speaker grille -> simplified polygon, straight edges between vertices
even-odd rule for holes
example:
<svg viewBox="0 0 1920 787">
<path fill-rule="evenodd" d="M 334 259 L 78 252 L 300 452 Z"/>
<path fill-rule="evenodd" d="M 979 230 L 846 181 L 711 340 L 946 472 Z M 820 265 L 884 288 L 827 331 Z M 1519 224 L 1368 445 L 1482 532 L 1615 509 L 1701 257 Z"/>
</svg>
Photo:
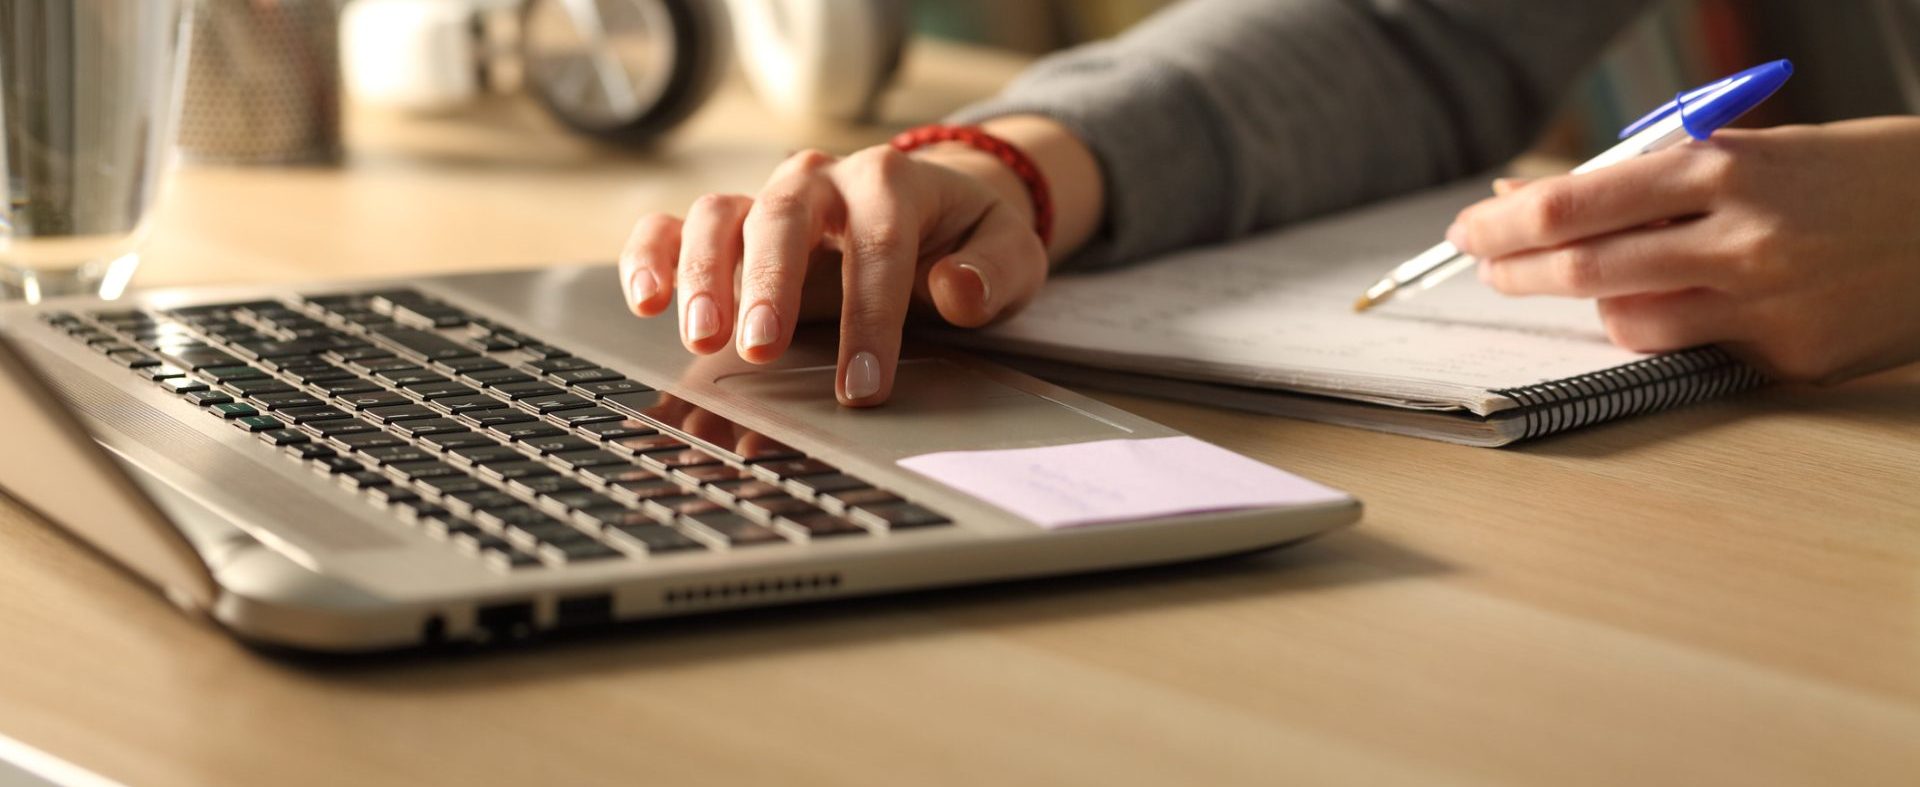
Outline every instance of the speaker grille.
<svg viewBox="0 0 1920 787">
<path fill-rule="evenodd" d="M 839 572 L 831 572 L 711 583 L 670 588 L 663 592 L 662 601 L 668 606 L 688 606 L 730 604 L 761 598 L 818 594 L 839 588 L 843 578 Z"/>
</svg>

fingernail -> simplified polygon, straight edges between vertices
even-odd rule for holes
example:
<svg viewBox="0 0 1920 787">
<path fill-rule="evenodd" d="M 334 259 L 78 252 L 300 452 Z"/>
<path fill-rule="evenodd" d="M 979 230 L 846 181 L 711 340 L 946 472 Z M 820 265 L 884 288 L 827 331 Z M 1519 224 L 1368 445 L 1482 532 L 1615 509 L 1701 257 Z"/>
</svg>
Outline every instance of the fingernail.
<svg viewBox="0 0 1920 787">
<path fill-rule="evenodd" d="M 1492 180 L 1492 191 L 1497 195 L 1504 195 L 1517 187 L 1522 181 L 1516 178 L 1511 178 L 1503 177 Z"/>
<path fill-rule="evenodd" d="M 1450 225 L 1445 234 L 1446 240 L 1457 248 L 1462 249 L 1466 248 L 1467 235 L 1466 230 L 1463 224 L 1457 221 Z"/>
<path fill-rule="evenodd" d="M 775 341 L 778 330 L 778 322 L 773 309 L 769 304 L 762 303 L 754 306 L 748 311 L 743 320 L 741 338 L 742 348 L 750 348 L 771 344 Z"/>
<path fill-rule="evenodd" d="M 843 387 L 846 398 L 850 400 L 862 399 L 876 394 L 880 386 L 880 372 L 876 356 L 867 351 L 861 351 L 854 354 L 849 360 Z"/>
<path fill-rule="evenodd" d="M 992 293 L 990 285 L 983 271 L 973 263 L 960 263 L 955 267 L 970 272 L 977 280 L 981 289 L 981 302 L 984 307 L 990 308 L 992 303 Z"/>
<path fill-rule="evenodd" d="M 630 286 L 629 295 L 629 303 L 630 307 L 636 307 L 649 301 L 658 293 L 658 282 L 654 273 L 649 270 L 641 270 L 634 276 Z"/>
<path fill-rule="evenodd" d="M 710 296 L 703 294 L 695 296 L 688 301 L 685 322 L 685 335 L 688 342 L 698 342 L 716 334 L 720 327 L 717 307 Z"/>
</svg>

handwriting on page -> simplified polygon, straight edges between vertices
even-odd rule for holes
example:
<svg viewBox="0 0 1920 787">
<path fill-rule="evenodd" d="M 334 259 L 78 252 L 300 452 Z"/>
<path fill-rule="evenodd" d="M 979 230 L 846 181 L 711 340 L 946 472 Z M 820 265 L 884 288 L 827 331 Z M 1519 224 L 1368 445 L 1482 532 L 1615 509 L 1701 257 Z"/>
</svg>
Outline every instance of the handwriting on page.
<svg viewBox="0 0 1920 787">
<path fill-rule="evenodd" d="M 1589 302 L 1565 299 L 1509 299 L 1464 275 L 1414 298 L 1394 302 L 1362 315 L 1351 312 L 1351 300 L 1382 273 L 1438 239 L 1455 211 L 1485 191 L 1477 187 L 1450 189 L 1220 247 L 1187 252 L 1146 264 L 1055 279 L 1023 314 L 986 332 L 989 337 L 1071 358 L 1105 354 L 1104 360 L 1139 371 L 1164 371 L 1236 381 L 1255 381 L 1336 393 L 1365 389 L 1385 398 L 1471 397 L 1492 389 L 1514 387 L 1586 373 L 1645 357 L 1610 345 Z"/>
<path fill-rule="evenodd" d="M 1138 440 L 1122 439 L 1035 448 L 931 453 L 899 460 L 900 465 L 1050 529 L 1108 522 L 1135 521 L 1187 513 L 1320 504 L 1347 500 L 1345 494 L 1189 436 Z"/>
</svg>

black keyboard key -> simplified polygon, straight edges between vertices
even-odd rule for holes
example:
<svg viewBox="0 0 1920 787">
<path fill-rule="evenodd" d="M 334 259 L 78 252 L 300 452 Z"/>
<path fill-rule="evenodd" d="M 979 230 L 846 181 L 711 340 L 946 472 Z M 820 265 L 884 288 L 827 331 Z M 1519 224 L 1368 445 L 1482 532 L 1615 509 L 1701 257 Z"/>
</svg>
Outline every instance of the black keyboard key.
<svg viewBox="0 0 1920 787">
<path fill-rule="evenodd" d="M 524 494 L 535 496 L 560 494 L 585 490 L 585 486 L 578 481 L 562 475 L 539 475 L 514 479 L 508 483 L 509 488 Z"/>
<path fill-rule="evenodd" d="M 664 451 L 676 451 L 688 448 L 688 443 L 670 435 L 662 434 L 652 434 L 644 436 L 615 439 L 611 442 L 609 447 L 616 452 L 632 455 L 641 455 Z"/>
<path fill-rule="evenodd" d="M 329 383 L 354 382 L 365 383 L 353 372 L 330 365 L 325 365 L 321 367 L 314 367 L 297 370 L 291 372 L 303 385 L 317 386 Z"/>
<path fill-rule="evenodd" d="M 279 411 L 282 416 L 288 419 L 295 425 L 299 425 L 322 421 L 352 418 L 347 414 L 334 408 L 322 406 L 300 408 L 287 408 Z"/>
<path fill-rule="evenodd" d="M 407 420 L 433 419 L 440 417 L 438 413 L 422 405 L 412 404 L 363 408 L 366 414 L 376 419 L 383 424 L 391 424 Z"/>
<path fill-rule="evenodd" d="M 226 383 L 247 380 L 267 379 L 267 373 L 253 367 L 244 365 L 210 367 L 196 370 L 204 374 L 219 383 Z"/>
<path fill-rule="evenodd" d="M 258 436 L 264 441 L 277 446 L 285 446 L 309 442 L 310 438 L 305 434 L 287 428 L 278 428 L 259 432 Z"/>
<path fill-rule="evenodd" d="M 535 342 L 522 341 L 521 350 L 539 358 L 562 358 L 570 356 L 568 352 L 560 348 Z"/>
<path fill-rule="evenodd" d="M 562 467 L 571 470 L 577 470 L 588 467 L 611 466 L 627 466 L 627 460 L 611 453 L 595 449 L 576 451 L 567 451 L 551 454 L 548 458 Z"/>
<path fill-rule="evenodd" d="M 489 428 L 491 432 L 510 441 L 516 442 L 563 434 L 565 433 L 558 428 L 548 424 L 536 422 L 512 423 L 495 425 Z"/>
<path fill-rule="evenodd" d="M 561 394 L 561 389 L 544 383 L 535 381 L 494 385 L 490 387 L 516 401 Z"/>
<path fill-rule="evenodd" d="M 414 329 L 395 328 L 376 331 L 372 334 L 376 340 L 397 348 L 402 355 L 432 361 L 476 355 L 473 350 L 431 331 Z"/>
<path fill-rule="evenodd" d="M 528 363 L 525 367 L 543 374 L 574 370 L 597 368 L 596 364 L 579 358 L 569 357 L 536 360 Z"/>
<path fill-rule="evenodd" d="M 434 383 L 451 382 L 448 378 L 437 373 L 417 367 L 408 367 L 404 368 L 381 370 L 373 373 L 378 377 L 397 387 L 406 387 L 412 385 Z"/>
<path fill-rule="evenodd" d="M 213 404 L 210 408 L 213 412 L 225 419 L 235 419 L 258 416 L 260 412 L 252 406 L 242 403 L 227 402 Z"/>
<path fill-rule="evenodd" d="M 496 410 L 508 407 L 505 402 L 480 394 L 449 396 L 428 400 L 429 406 L 447 413 L 457 415 L 487 410 Z"/>
<path fill-rule="evenodd" d="M 412 503 L 421 500 L 420 496 L 411 490 L 404 487 L 394 486 L 383 486 L 369 489 L 366 493 L 368 499 L 380 505 L 387 506 Z"/>
<path fill-rule="evenodd" d="M 449 458 L 460 464 L 469 464 L 510 461 L 525 456 L 511 447 L 495 443 L 489 439 L 486 444 L 453 448 L 447 451 Z"/>
<path fill-rule="evenodd" d="M 470 319 L 465 313 L 451 307 L 434 304 L 409 304 L 395 307 L 391 314 L 394 321 L 402 325 L 424 328 L 452 328 L 467 324 Z"/>
<path fill-rule="evenodd" d="M 625 415 L 603 408 L 593 407 L 570 409 L 548 414 L 548 417 L 574 427 L 581 426 L 591 423 L 620 421 L 626 419 Z"/>
<path fill-rule="evenodd" d="M 315 355 L 336 347 L 337 343 L 329 340 L 311 339 L 297 340 L 235 343 L 232 348 L 242 356 L 251 359 L 274 359 L 308 355 Z"/>
<path fill-rule="evenodd" d="M 536 551 L 540 559 L 551 565 L 562 565 L 624 557 L 622 553 L 598 541 L 585 540 L 561 543 L 549 543 L 540 545 Z"/>
<path fill-rule="evenodd" d="M 614 500 L 600 493 L 582 488 L 576 483 L 574 489 L 541 494 L 543 498 L 555 505 L 571 510 L 613 507 L 621 507 Z"/>
<path fill-rule="evenodd" d="M 206 383 L 192 378 L 184 377 L 179 377 L 160 381 L 162 387 L 173 393 L 180 394 L 186 394 L 205 391 L 209 390 Z"/>
<path fill-rule="evenodd" d="M 499 481 L 505 481 L 532 476 L 556 474 L 555 470 L 543 463 L 530 460 L 520 460 L 496 463 L 483 463 L 476 466 L 478 471 L 482 476 Z"/>
<path fill-rule="evenodd" d="M 459 476 L 448 476 L 422 479 L 417 488 L 442 496 L 442 504 L 457 513 L 468 512 L 475 510 L 515 504 L 516 500 L 509 495 L 483 483 L 477 479 Z"/>
<path fill-rule="evenodd" d="M 762 477 L 771 480 L 781 480 L 791 478 L 837 473 L 838 469 L 818 460 L 809 458 L 757 462 L 753 467 L 753 471 Z"/>
<path fill-rule="evenodd" d="M 342 483 L 352 488 L 363 490 L 380 486 L 386 486 L 392 483 L 387 477 L 377 471 L 361 470 L 363 471 L 344 473 L 339 476 Z"/>
<path fill-rule="evenodd" d="M 457 375 L 464 375 L 477 372 L 506 369 L 504 364 L 489 358 L 476 356 L 469 357 L 445 359 L 434 362 L 434 367 Z"/>
<path fill-rule="evenodd" d="M 647 386 L 629 379 L 620 378 L 577 383 L 574 386 L 574 392 L 596 399 L 614 395 L 634 393 L 643 393 L 653 390 Z"/>
<path fill-rule="evenodd" d="M 302 428 L 323 438 L 332 439 L 343 439 L 353 436 L 363 436 L 367 433 L 376 432 L 377 428 L 371 424 L 351 419 L 327 419 L 303 424 Z M 398 439 L 383 435 L 379 437 L 393 439 L 397 443 Z"/>
<path fill-rule="evenodd" d="M 587 368 L 582 369 L 551 373 L 547 378 L 562 384 L 573 386 L 587 384 L 598 384 L 613 381 L 624 381 L 620 374 L 611 370 L 603 368 Z"/>
<path fill-rule="evenodd" d="M 799 489 L 805 496 L 816 496 L 825 493 L 872 488 L 870 484 L 859 478 L 843 473 L 804 476 L 788 481 L 789 487 Z"/>
<path fill-rule="evenodd" d="M 863 505 L 893 502 L 899 500 L 898 496 L 885 490 L 876 488 L 865 488 L 837 491 L 819 495 L 818 500 L 825 509 L 841 511 Z"/>
<path fill-rule="evenodd" d="M 552 454 L 567 451 L 574 451 L 590 449 L 594 448 L 594 444 L 582 438 L 570 435 L 555 435 L 522 441 L 522 445 L 543 454 Z"/>
<path fill-rule="evenodd" d="M 369 424 L 369 431 L 328 436 L 331 442 L 348 450 L 361 451 L 387 447 L 407 445 L 402 438 L 384 432 L 372 431 Z M 321 422 L 329 426 L 335 422 Z"/>
<path fill-rule="evenodd" d="M 658 524 L 633 524 L 616 527 L 607 532 L 609 540 L 623 548 L 644 554 L 656 554 L 705 549 L 704 545 L 690 538 L 674 528 Z"/>
<path fill-rule="evenodd" d="M 534 378 L 524 373 L 509 369 L 496 369 L 462 374 L 463 379 L 470 383 L 484 387 L 496 387 L 501 385 L 518 384 L 536 382 Z"/>
<path fill-rule="evenodd" d="M 755 463 L 804 458 L 802 453 L 788 446 L 763 437 L 744 439 L 740 445 L 731 450 L 722 449 L 722 453 L 729 458 L 742 463 Z"/>
<path fill-rule="evenodd" d="M 774 543 L 786 543 L 786 539 L 779 533 L 756 523 L 737 513 L 723 510 L 703 513 L 683 514 L 679 520 L 697 537 L 703 534 L 722 543 L 735 547 Z"/>
<path fill-rule="evenodd" d="M 596 422 L 580 425 L 578 429 L 605 441 L 656 434 L 657 430 L 646 423 L 628 418 L 617 421 Z"/>
<path fill-rule="evenodd" d="M 348 362 L 350 366 L 370 374 L 376 374 L 384 371 L 407 370 L 419 369 L 420 367 L 412 361 L 400 359 L 388 356 L 352 360 Z"/>
<path fill-rule="evenodd" d="M 285 452 L 299 460 L 305 461 L 337 456 L 336 452 L 332 449 L 314 442 L 309 441 L 302 443 L 290 445 L 285 448 Z"/>
<path fill-rule="evenodd" d="M 144 352 L 137 350 L 128 349 L 109 352 L 108 357 L 123 366 L 137 369 L 161 364 L 160 360 Z"/>
<path fill-rule="evenodd" d="M 545 565 L 540 558 L 526 552 L 514 550 L 490 549 L 482 553 L 482 558 L 491 567 L 497 570 L 510 571 L 526 569 Z"/>
<path fill-rule="evenodd" d="M 813 504 L 784 494 L 738 501 L 737 507 L 742 513 L 762 523 L 771 523 L 775 518 L 783 516 L 794 516 L 817 510 Z"/>
<path fill-rule="evenodd" d="M 438 434 L 471 433 L 464 425 L 449 419 L 439 418 L 432 419 L 406 420 L 391 424 L 393 428 L 405 435 L 417 438 Z"/>
<path fill-rule="evenodd" d="M 717 480 L 709 484 L 707 491 L 729 501 L 735 502 L 768 497 L 785 494 L 780 486 L 754 477 Z"/>
<path fill-rule="evenodd" d="M 307 394 L 296 391 L 262 394 L 249 397 L 253 402 L 271 411 L 323 407 L 326 403 Z"/>
<path fill-rule="evenodd" d="M 855 521 L 873 527 L 885 527 L 891 529 L 901 529 L 948 524 L 950 520 L 928 509 L 912 503 L 896 502 L 857 507 L 848 512 L 848 516 Z"/>
<path fill-rule="evenodd" d="M 498 444 L 493 438 L 464 429 L 457 431 L 449 431 L 423 435 L 420 439 L 422 445 L 431 449 L 444 451 L 458 448 L 478 446 L 494 446 Z"/>
<path fill-rule="evenodd" d="M 751 475 L 745 471 L 723 464 L 709 464 L 683 468 L 674 471 L 674 477 L 678 480 L 694 484 L 703 485 L 729 481 L 752 479 Z"/>
<path fill-rule="evenodd" d="M 821 511 L 779 517 L 770 524 L 773 529 L 791 538 L 802 540 L 837 536 L 869 534 L 871 531 L 845 518 Z"/>
<path fill-rule="evenodd" d="M 645 482 L 662 480 L 661 476 L 649 470 L 626 464 L 619 464 L 582 468 L 577 473 L 583 478 L 604 485 L 609 485 L 630 482 Z"/>
<path fill-rule="evenodd" d="M 579 527 L 605 535 L 609 531 L 616 528 L 642 525 L 659 527 L 658 523 L 650 516 L 643 512 L 616 505 L 606 505 L 575 510 L 570 512 L 570 521 Z"/>
<path fill-rule="evenodd" d="M 414 446 L 404 444 L 395 446 L 385 446 L 367 449 L 360 452 L 363 457 L 380 465 L 425 461 L 433 461 L 433 455 Z"/>
<path fill-rule="evenodd" d="M 682 485 L 656 477 L 650 479 L 626 481 L 610 485 L 607 492 L 617 498 L 626 498 L 638 503 L 653 499 L 690 497 Z"/>
<path fill-rule="evenodd" d="M 491 429 L 498 432 L 502 429 L 516 425 L 547 426 L 537 423 L 537 418 L 529 414 L 511 409 L 490 408 L 481 410 L 473 410 L 459 414 L 459 418 L 464 422 L 481 429 Z"/>
<path fill-rule="evenodd" d="M 222 387 L 230 392 L 240 396 L 253 397 L 269 394 L 295 392 L 292 386 L 270 378 L 232 381 L 222 383 Z"/>
<path fill-rule="evenodd" d="M 415 461 L 413 462 L 401 462 L 389 465 L 385 468 L 388 473 L 410 481 L 414 481 L 430 478 L 454 476 L 464 477 L 465 473 L 461 470 L 439 461 Z"/>
<path fill-rule="evenodd" d="M 382 391 L 381 386 L 365 380 L 351 379 L 318 383 L 313 386 L 327 396 L 337 398 L 345 398 L 351 395 Z"/>
<path fill-rule="evenodd" d="M 434 400 L 448 398 L 474 396 L 481 395 L 479 390 L 467 385 L 443 379 L 444 380 L 409 384 L 402 386 L 412 395 L 428 400 Z"/>
<path fill-rule="evenodd" d="M 223 392 L 208 390 L 197 390 L 187 393 L 187 399 L 195 405 L 208 406 L 230 403 L 234 402 L 231 396 Z"/>
<path fill-rule="evenodd" d="M 529 407 L 542 414 L 574 408 L 585 408 L 591 405 L 590 401 L 578 396 L 562 393 L 555 393 L 526 397 L 515 397 L 522 405 Z M 510 389 L 502 389 L 504 393 L 513 394 Z"/>
<path fill-rule="evenodd" d="M 693 515 L 727 511 L 724 507 L 696 495 L 682 494 L 676 496 L 648 498 L 641 501 L 642 508 L 661 522 L 672 522 L 678 515 Z"/>
<path fill-rule="evenodd" d="M 646 468 L 657 471 L 668 471 L 709 465 L 720 466 L 720 458 L 699 449 L 684 448 L 679 450 L 669 451 L 658 451 L 640 454 L 637 458 Z"/>
<path fill-rule="evenodd" d="M 173 347 L 162 353 L 168 360 L 183 367 L 197 371 L 213 367 L 240 366 L 245 365 L 241 360 L 222 350 L 204 345 Z"/>
<path fill-rule="evenodd" d="M 362 471 L 367 468 L 359 462 L 346 457 L 334 456 L 330 457 L 319 457 L 313 460 L 314 467 L 322 472 L 335 475 Z"/>
</svg>

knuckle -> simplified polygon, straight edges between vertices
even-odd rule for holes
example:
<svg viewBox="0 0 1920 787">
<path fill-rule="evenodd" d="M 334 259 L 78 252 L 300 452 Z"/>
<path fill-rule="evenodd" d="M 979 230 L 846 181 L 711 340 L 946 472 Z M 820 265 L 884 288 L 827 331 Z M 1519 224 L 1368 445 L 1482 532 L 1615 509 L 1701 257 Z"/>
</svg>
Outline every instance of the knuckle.
<svg viewBox="0 0 1920 787">
<path fill-rule="evenodd" d="M 1534 230 L 1542 235 L 1550 235 L 1569 225 L 1579 209 L 1576 191 L 1559 184 L 1555 184 L 1541 188 L 1530 189 L 1523 193 L 1532 195 L 1530 220 Z"/>
<path fill-rule="evenodd" d="M 866 227 L 852 234 L 849 239 L 852 261 L 869 264 L 894 260 L 903 256 L 911 241 L 904 230 L 897 224 L 889 222 Z"/>
<path fill-rule="evenodd" d="M 785 266 L 776 259 L 768 259 L 745 267 L 741 273 L 741 285 L 743 292 L 765 294 L 770 295 L 781 291 L 787 281 Z"/>
<path fill-rule="evenodd" d="M 1596 291 L 1602 285 L 1604 274 L 1602 261 L 1596 253 L 1585 247 L 1575 246 L 1555 251 L 1551 257 L 1550 270 L 1556 284 L 1562 289 L 1572 294 L 1586 294 Z"/>
<path fill-rule="evenodd" d="M 895 183 L 905 172 L 911 161 L 907 155 L 887 145 L 878 145 L 861 150 L 848 159 L 848 163 L 865 178 L 883 184 Z"/>
<path fill-rule="evenodd" d="M 790 217 L 806 213 L 808 201 L 805 192 L 802 188 L 777 187 L 764 190 L 755 201 L 748 214 L 749 220 L 765 221 L 769 219 Z"/>
<path fill-rule="evenodd" d="M 900 321 L 894 308 L 882 298 L 869 297 L 859 299 L 846 307 L 846 321 L 853 329 L 874 336 L 893 329 Z"/>
<path fill-rule="evenodd" d="M 751 204 L 752 198 L 739 194 L 708 193 L 696 198 L 690 209 L 690 214 L 699 213 L 718 215 L 727 214 Z"/>
<path fill-rule="evenodd" d="M 819 149 L 809 148 L 796 152 L 786 160 L 793 168 L 803 172 L 811 172 L 825 167 L 833 163 L 838 159 L 832 155 Z"/>
</svg>

